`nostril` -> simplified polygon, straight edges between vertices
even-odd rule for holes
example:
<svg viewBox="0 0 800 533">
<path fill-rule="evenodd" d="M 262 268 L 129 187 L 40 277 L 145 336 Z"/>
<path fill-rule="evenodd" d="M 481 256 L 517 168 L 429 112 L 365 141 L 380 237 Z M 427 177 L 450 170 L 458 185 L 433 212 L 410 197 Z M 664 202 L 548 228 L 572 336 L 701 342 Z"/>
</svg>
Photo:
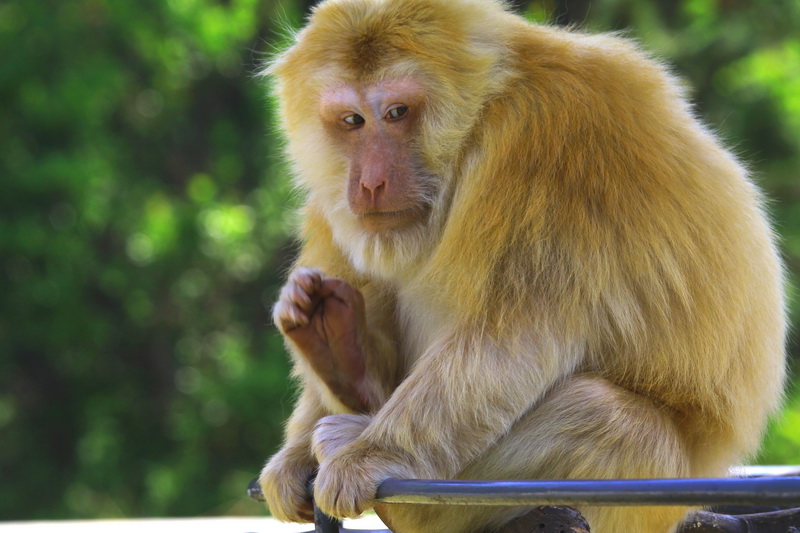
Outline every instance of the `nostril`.
<svg viewBox="0 0 800 533">
<path fill-rule="evenodd" d="M 382 193 L 386 187 L 386 181 L 382 179 L 377 180 L 362 180 L 361 183 L 362 190 L 369 195 L 374 198 L 378 193 Z"/>
</svg>

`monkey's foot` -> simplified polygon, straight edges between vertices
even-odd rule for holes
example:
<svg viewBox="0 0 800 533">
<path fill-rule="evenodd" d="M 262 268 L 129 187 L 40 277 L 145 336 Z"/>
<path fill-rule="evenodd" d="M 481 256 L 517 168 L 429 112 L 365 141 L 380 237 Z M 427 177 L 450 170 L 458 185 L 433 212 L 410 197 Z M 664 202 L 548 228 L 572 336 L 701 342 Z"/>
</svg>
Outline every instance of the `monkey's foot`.
<svg viewBox="0 0 800 533">
<path fill-rule="evenodd" d="M 588 523 L 577 509 L 561 506 L 539 506 L 524 515 L 509 522 L 500 529 L 498 533 L 549 533 L 553 532 L 574 533 L 589 533 L 590 529 Z"/>
</svg>

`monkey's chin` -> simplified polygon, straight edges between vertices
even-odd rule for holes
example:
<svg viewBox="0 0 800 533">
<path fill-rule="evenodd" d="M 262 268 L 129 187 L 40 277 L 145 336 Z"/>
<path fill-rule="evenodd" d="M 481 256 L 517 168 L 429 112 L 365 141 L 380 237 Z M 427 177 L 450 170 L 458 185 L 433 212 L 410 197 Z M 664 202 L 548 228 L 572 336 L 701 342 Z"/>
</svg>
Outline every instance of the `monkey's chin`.
<svg viewBox="0 0 800 533">
<path fill-rule="evenodd" d="M 432 233 L 427 217 L 415 217 L 413 221 L 404 225 L 388 224 L 379 228 L 367 229 L 360 219 L 350 215 L 349 220 L 339 219 L 340 224 L 334 225 L 334 239 L 347 254 L 356 270 L 389 281 L 403 279 L 413 274 L 422 258 L 426 256 L 430 248 Z"/>
<path fill-rule="evenodd" d="M 427 219 L 427 214 L 419 209 L 412 208 L 397 211 L 383 212 L 376 212 L 357 215 L 360 225 L 365 229 L 374 233 L 385 233 L 403 229 Z"/>
</svg>

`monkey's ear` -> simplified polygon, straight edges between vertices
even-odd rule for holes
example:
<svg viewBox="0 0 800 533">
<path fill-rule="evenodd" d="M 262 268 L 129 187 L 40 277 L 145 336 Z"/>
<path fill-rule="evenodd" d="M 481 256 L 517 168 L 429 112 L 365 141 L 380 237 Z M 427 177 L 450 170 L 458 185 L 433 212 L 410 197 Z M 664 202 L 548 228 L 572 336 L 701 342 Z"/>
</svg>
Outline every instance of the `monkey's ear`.
<svg viewBox="0 0 800 533">
<path fill-rule="evenodd" d="M 298 29 L 291 26 L 288 20 L 278 20 L 277 25 L 278 40 L 276 44 L 271 45 L 271 50 L 268 52 L 266 60 L 261 64 L 259 69 L 256 73 L 257 76 L 263 78 L 280 77 L 282 72 L 287 68 L 286 64 L 288 63 L 303 36 L 306 32 L 305 28 Z"/>
<path fill-rule="evenodd" d="M 281 68 L 281 63 L 284 61 L 283 54 L 278 54 L 271 57 L 262 63 L 259 69 L 255 74 L 258 78 L 272 78 L 276 77 Z"/>
<path fill-rule="evenodd" d="M 287 62 L 287 56 L 292 48 L 287 48 L 282 50 L 278 50 L 270 54 L 266 60 L 261 64 L 255 75 L 260 78 L 274 78 L 280 76 L 281 71 L 285 70 L 285 66 Z"/>
</svg>

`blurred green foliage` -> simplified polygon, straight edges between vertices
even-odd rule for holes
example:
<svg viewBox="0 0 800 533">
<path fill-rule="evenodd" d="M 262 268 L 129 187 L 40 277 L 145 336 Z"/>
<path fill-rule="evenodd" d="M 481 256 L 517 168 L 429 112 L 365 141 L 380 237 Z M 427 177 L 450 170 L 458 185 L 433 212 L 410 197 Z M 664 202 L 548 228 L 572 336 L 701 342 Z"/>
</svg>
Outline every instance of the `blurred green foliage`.
<svg viewBox="0 0 800 533">
<path fill-rule="evenodd" d="M 306 7 L 292 0 L 5 0 L 0 7 L 0 355 L 0 519 L 58 518 L 259 513 L 264 509 L 244 499 L 244 486 L 278 445 L 294 397 L 282 344 L 270 324 L 269 309 L 294 251 L 290 237 L 293 199 L 276 137 L 270 133 L 271 110 L 265 85 L 254 76 L 263 55 L 284 38 L 283 27 L 299 25 Z M 576 22 L 592 30 L 624 29 L 677 69 L 694 86 L 699 114 L 718 130 L 753 167 L 769 198 L 794 287 L 800 267 L 800 40 L 800 0 L 613 0 L 591 4 L 574 0 L 571 12 L 560 12 L 563 2 L 515 2 L 531 19 Z M 794 388 L 785 414 L 772 428 L 763 461 L 800 464 L 800 397 Z M 800 295 L 792 289 L 793 324 L 799 325 Z M 789 347 L 797 361 L 797 342 Z"/>
</svg>

